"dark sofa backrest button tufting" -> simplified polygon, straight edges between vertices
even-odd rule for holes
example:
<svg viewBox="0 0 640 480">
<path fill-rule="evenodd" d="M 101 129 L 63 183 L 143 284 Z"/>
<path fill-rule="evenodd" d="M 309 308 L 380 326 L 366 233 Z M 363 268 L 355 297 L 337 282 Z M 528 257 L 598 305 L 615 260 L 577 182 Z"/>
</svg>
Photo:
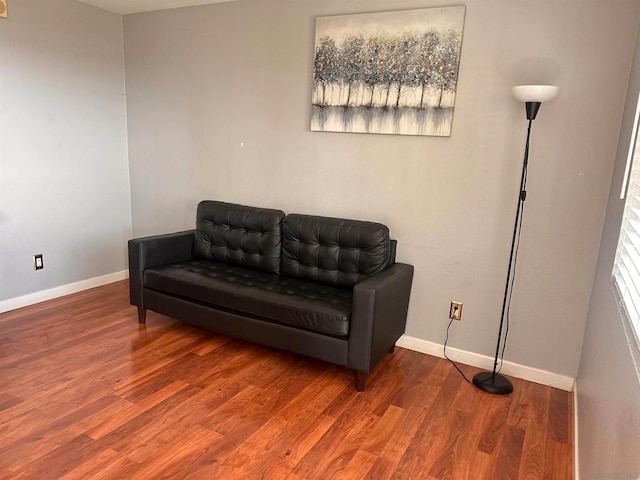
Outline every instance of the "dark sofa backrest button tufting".
<svg viewBox="0 0 640 480">
<path fill-rule="evenodd" d="M 281 260 L 281 222 L 285 215 L 281 210 L 259 208 L 214 201 L 201 201 L 198 207 L 193 253 L 194 257 L 249 267 L 268 272 L 279 273 Z"/>
<path fill-rule="evenodd" d="M 281 274 L 343 287 L 352 287 L 358 282 L 383 270 L 388 266 L 391 253 L 389 230 L 386 226 L 378 223 L 295 214 L 286 216 L 282 223 L 283 238 Z"/>
</svg>

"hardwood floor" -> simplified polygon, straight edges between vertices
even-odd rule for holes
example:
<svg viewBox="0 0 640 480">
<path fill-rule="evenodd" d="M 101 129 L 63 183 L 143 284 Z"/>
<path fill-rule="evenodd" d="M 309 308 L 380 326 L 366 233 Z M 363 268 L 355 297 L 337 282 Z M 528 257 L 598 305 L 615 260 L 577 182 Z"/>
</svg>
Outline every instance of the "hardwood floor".
<svg viewBox="0 0 640 480">
<path fill-rule="evenodd" d="M 445 360 L 398 348 L 369 377 L 365 393 L 354 391 L 352 372 L 337 366 L 215 335 L 149 311 L 146 325 L 138 325 L 136 309 L 128 304 L 128 284 L 124 281 L 0 315 L 0 478 L 23 479 L 271 479 L 474 479 L 570 479 L 572 475 L 572 407 L 570 393 L 514 379 L 515 393 L 504 397 L 488 395 L 468 385 Z M 468 377 L 478 370 L 462 367 Z"/>
</svg>

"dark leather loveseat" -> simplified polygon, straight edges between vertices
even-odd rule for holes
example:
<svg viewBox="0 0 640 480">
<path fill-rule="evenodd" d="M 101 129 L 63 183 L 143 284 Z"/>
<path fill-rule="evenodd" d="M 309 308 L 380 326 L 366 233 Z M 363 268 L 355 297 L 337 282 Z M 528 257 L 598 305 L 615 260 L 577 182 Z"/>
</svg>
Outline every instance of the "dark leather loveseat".
<svg viewBox="0 0 640 480">
<path fill-rule="evenodd" d="M 364 390 L 366 376 L 388 351 L 392 351 L 397 340 L 404 332 L 413 274 L 413 266 L 395 262 L 396 241 L 390 239 L 387 226 L 377 223 L 295 214 L 287 215 L 279 210 L 250 207 L 213 201 L 203 201 L 198 205 L 196 230 L 129 240 L 130 302 L 138 307 L 139 322 L 144 323 L 149 309 L 225 335 L 305 355 L 355 369 L 356 389 Z"/>
</svg>

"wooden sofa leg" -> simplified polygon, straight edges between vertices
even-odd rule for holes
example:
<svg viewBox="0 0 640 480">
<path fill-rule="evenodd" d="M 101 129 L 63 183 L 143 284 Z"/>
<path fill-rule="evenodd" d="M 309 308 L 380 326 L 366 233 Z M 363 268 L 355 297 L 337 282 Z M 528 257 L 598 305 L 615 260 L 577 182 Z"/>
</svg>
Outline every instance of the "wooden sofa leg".
<svg viewBox="0 0 640 480">
<path fill-rule="evenodd" d="M 362 392 L 365 391 L 365 386 L 366 382 L 367 374 L 364 373 L 359 371 L 355 371 L 355 387 L 358 392 Z"/>
<path fill-rule="evenodd" d="M 138 320 L 140 324 L 145 324 L 146 320 L 146 317 L 147 309 L 142 307 L 138 307 Z"/>
<path fill-rule="evenodd" d="M 393 354 L 395 351 L 395 345 L 393 345 L 388 351 L 389 354 Z"/>
</svg>

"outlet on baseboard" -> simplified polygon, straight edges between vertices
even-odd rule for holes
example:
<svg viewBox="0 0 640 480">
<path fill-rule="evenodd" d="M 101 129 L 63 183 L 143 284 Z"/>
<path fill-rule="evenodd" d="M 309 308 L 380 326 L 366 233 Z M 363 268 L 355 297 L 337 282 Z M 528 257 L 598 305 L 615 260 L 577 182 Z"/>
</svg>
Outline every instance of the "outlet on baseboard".
<svg viewBox="0 0 640 480">
<path fill-rule="evenodd" d="M 44 269 L 43 256 L 43 254 L 38 254 L 34 255 L 33 260 L 34 270 L 39 270 Z"/>
</svg>

